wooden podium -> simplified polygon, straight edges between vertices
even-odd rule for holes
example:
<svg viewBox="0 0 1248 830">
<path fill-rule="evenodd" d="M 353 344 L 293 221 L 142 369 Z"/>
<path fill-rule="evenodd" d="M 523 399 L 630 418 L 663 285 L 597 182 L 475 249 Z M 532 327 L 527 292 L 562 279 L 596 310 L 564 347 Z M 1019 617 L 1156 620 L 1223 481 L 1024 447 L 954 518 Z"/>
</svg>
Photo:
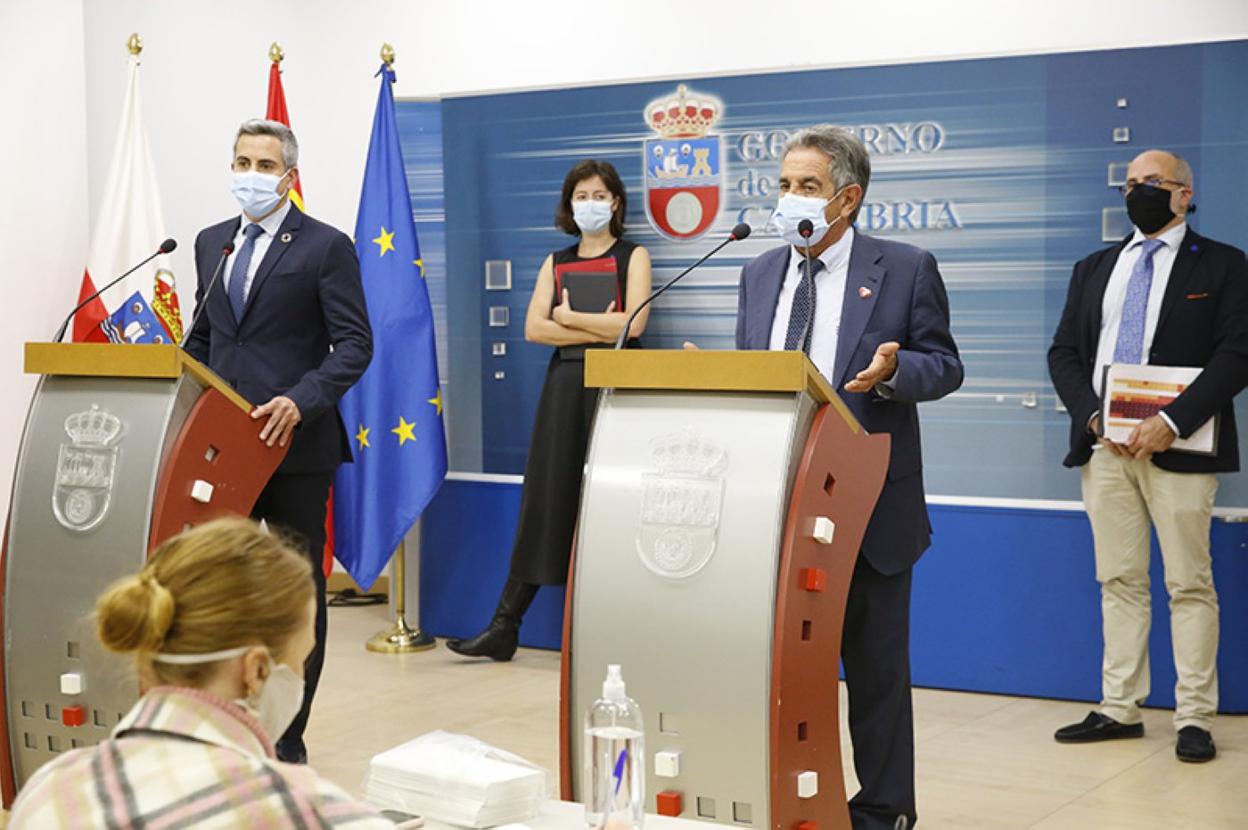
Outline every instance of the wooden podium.
<svg viewBox="0 0 1248 830">
<path fill-rule="evenodd" d="M 29 411 L 18 456 L 0 569 L 0 640 L 3 644 L 3 672 L 0 676 L 0 780 L 5 808 L 36 768 L 60 752 L 104 739 L 139 695 L 131 661 L 105 652 L 94 635 L 94 600 L 110 582 L 141 567 L 146 555 L 164 539 L 190 526 L 224 514 L 247 515 L 287 451 L 258 441 L 263 422 L 250 419 L 251 404 L 177 346 L 31 343 L 26 345 L 25 372 L 42 375 Z"/>
<path fill-rule="evenodd" d="M 646 720 L 647 811 L 770 830 L 831 830 L 850 827 L 840 754 L 838 691 L 840 643 L 847 593 L 861 541 L 887 473 L 890 436 L 867 435 L 807 357 L 798 352 L 590 350 L 586 356 L 585 385 L 603 388 L 588 454 L 577 539 L 567 592 L 561 694 L 561 780 L 564 799 L 580 800 L 584 711 L 599 695 L 608 663 L 621 663 L 629 694 L 641 704 Z"/>
</svg>

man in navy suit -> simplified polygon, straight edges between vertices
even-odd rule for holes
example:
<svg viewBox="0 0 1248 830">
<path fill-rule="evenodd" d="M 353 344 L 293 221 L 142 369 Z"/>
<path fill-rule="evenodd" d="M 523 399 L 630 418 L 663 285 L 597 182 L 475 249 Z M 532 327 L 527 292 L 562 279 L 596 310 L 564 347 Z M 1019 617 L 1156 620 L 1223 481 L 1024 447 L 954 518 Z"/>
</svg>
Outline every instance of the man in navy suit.
<svg viewBox="0 0 1248 830">
<path fill-rule="evenodd" d="M 348 236 L 292 207 L 289 196 L 297 177 L 298 146 L 294 134 L 281 123 L 253 119 L 240 126 L 234 148 L 232 189 L 242 208 L 242 214 L 200 231 L 195 244 L 198 284 L 196 300 L 200 312 L 187 343 L 188 352 L 205 363 L 248 400 L 258 405 L 251 417 L 266 420 L 259 437 L 269 445 L 289 446 L 288 454 L 256 502 L 252 516 L 288 534 L 309 555 L 317 584 L 316 645 L 305 666 L 302 708 L 276 743 L 280 759 L 300 763 L 307 758 L 302 736 L 323 664 L 326 629 L 325 582 L 320 559 L 325 543 L 326 503 L 335 469 L 352 458 L 349 441 L 337 409 L 337 401 L 362 376 L 372 356 L 372 336 L 354 244 Z M 225 259 L 221 276 L 204 296 L 228 246 L 234 249 Z"/>
<path fill-rule="evenodd" d="M 906 828 L 915 822 L 913 723 L 909 663 L 909 613 L 912 566 L 929 544 L 930 532 L 923 487 L 917 402 L 937 400 L 960 387 L 964 371 L 950 330 L 947 295 L 933 255 L 916 247 L 861 235 L 852 228 L 869 183 L 870 165 L 866 150 L 852 134 L 827 124 L 796 132 L 786 147 L 779 178 L 781 197 L 773 222 L 789 244 L 766 252 L 744 266 L 740 282 L 736 340 L 738 349 L 803 349 L 869 432 L 888 432 L 893 440 L 886 482 L 867 529 L 850 586 L 842 646 L 856 774 L 862 788 L 849 802 L 854 828 Z M 806 252 L 812 264 L 807 274 Z"/>
<path fill-rule="evenodd" d="M 1150 693 L 1148 654 L 1151 601 L 1149 577 L 1150 522 L 1157 532 L 1165 571 L 1176 673 L 1176 755 L 1181 761 L 1202 762 L 1216 757 L 1211 728 L 1217 708 L 1218 607 L 1210 555 L 1210 524 L 1219 473 L 1240 469 L 1233 399 L 1248 380 L 1248 270 L 1243 251 L 1199 236 L 1185 222 L 1193 194 L 1193 174 L 1186 161 L 1172 153 L 1150 149 L 1130 162 L 1123 191 L 1133 234 L 1075 264 L 1065 307 L 1048 356 L 1052 382 L 1071 416 L 1070 448 L 1064 466 L 1081 468 L 1082 494 L 1093 532 L 1097 578 L 1101 585 L 1104 650 L 1101 705 L 1081 722 L 1057 730 L 1058 742 L 1081 743 L 1144 736 L 1140 707 Z M 1125 444 L 1098 437 L 1104 367 L 1115 362 L 1202 368 L 1198 377 L 1175 400 L 1134 427 Z M 1188 437 L 1214 415 L 1220 417 L 1214 455 L 1198 455 L 1171 450 L 1176 437 Z"/>
</svg>

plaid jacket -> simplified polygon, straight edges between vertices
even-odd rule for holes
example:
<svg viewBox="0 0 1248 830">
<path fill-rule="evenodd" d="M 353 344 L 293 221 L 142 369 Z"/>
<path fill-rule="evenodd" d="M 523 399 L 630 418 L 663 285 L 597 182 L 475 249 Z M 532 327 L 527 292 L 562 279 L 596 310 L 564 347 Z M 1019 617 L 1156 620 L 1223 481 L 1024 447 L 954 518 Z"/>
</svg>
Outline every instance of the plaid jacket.
<svg viewBox="0 0 1248 830">
<path fill-rule="evenodd" d="M 187 688 L 159 687 L 148 692 L 124 718 L 110 737 L 94 747 L 71 751 L 42 767 L 26 784 L 14 803 L 8 827 L 13 829 L 92 828 L 162 830 L 178 828 L 345 828 L 352 830 L 393 829 L 394 824 L 306 767 L 276 761 L 272 744 L 257 721 L 239 707 L 204 692 Z"/>
</svg>

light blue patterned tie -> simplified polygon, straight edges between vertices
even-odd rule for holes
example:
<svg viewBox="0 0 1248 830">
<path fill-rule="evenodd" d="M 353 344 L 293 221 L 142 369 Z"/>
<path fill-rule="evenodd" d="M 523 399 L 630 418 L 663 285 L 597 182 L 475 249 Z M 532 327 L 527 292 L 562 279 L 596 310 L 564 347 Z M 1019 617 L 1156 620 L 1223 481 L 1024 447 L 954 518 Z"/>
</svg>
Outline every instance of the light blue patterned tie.
<svg viewBox="0 0 1248 830">
<path fill-rule="evenodd" d="M 817 258 L 810 260 L 812 274 L 810 278 L 806 278 L 806 260 L 798 262 L 798 272 L 801 277 L 794 293 L 785 341 L 785 350 L 801 350 L 808 353 L 813 336 L 813 317 L 815 305 L 815 291 L 814 278 L 824 267 L 824 262 Z M 802 334 L 805 333 L 805 340 L 799 345 Z"/>
<path fill-rule="evenodd" d="M 245 240 L 238 252 L 231 269 L 228 286 L 228 296 L 236 321 L 241 323 L 246 301 L 245 283 L 249 264 L 254 251 L 256 238 L 263 233 L 263 228 L 255 223 L 250 223 L 244 230 Z"/>
<path fill-rule="evenodd" d="M 1142 250 L 1130 274 L 1113 359 L 1115 363 L 1142 364 L 1144 338 L 1148 303 L 1154 271 L 1153 258 L 1155 254 L 1165 243 L 1158 239 L 1145 239 L 1141 245 Z"/>
</svg>

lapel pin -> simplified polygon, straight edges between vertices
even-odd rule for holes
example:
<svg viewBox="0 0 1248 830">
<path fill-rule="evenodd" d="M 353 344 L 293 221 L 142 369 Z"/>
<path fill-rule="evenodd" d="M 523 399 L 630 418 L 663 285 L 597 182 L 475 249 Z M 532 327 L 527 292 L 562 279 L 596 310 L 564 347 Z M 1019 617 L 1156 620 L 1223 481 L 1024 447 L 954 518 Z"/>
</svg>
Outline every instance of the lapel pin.
<svg viewBox="0 0 1248 830">
<path fill-rule="evenodd" d="M 280 238 L 282 243 L 288 243 L 292 241 L 292 234 L 288 232 L 284 232 Z"/>
<path fill-rule="evenodd" d="M 865 286 L 861 286 L 858 290 L 859 297 L 863 299 L 867 299 L 871 297 L 873 293 L 871 289 Z"/>
</svg>

